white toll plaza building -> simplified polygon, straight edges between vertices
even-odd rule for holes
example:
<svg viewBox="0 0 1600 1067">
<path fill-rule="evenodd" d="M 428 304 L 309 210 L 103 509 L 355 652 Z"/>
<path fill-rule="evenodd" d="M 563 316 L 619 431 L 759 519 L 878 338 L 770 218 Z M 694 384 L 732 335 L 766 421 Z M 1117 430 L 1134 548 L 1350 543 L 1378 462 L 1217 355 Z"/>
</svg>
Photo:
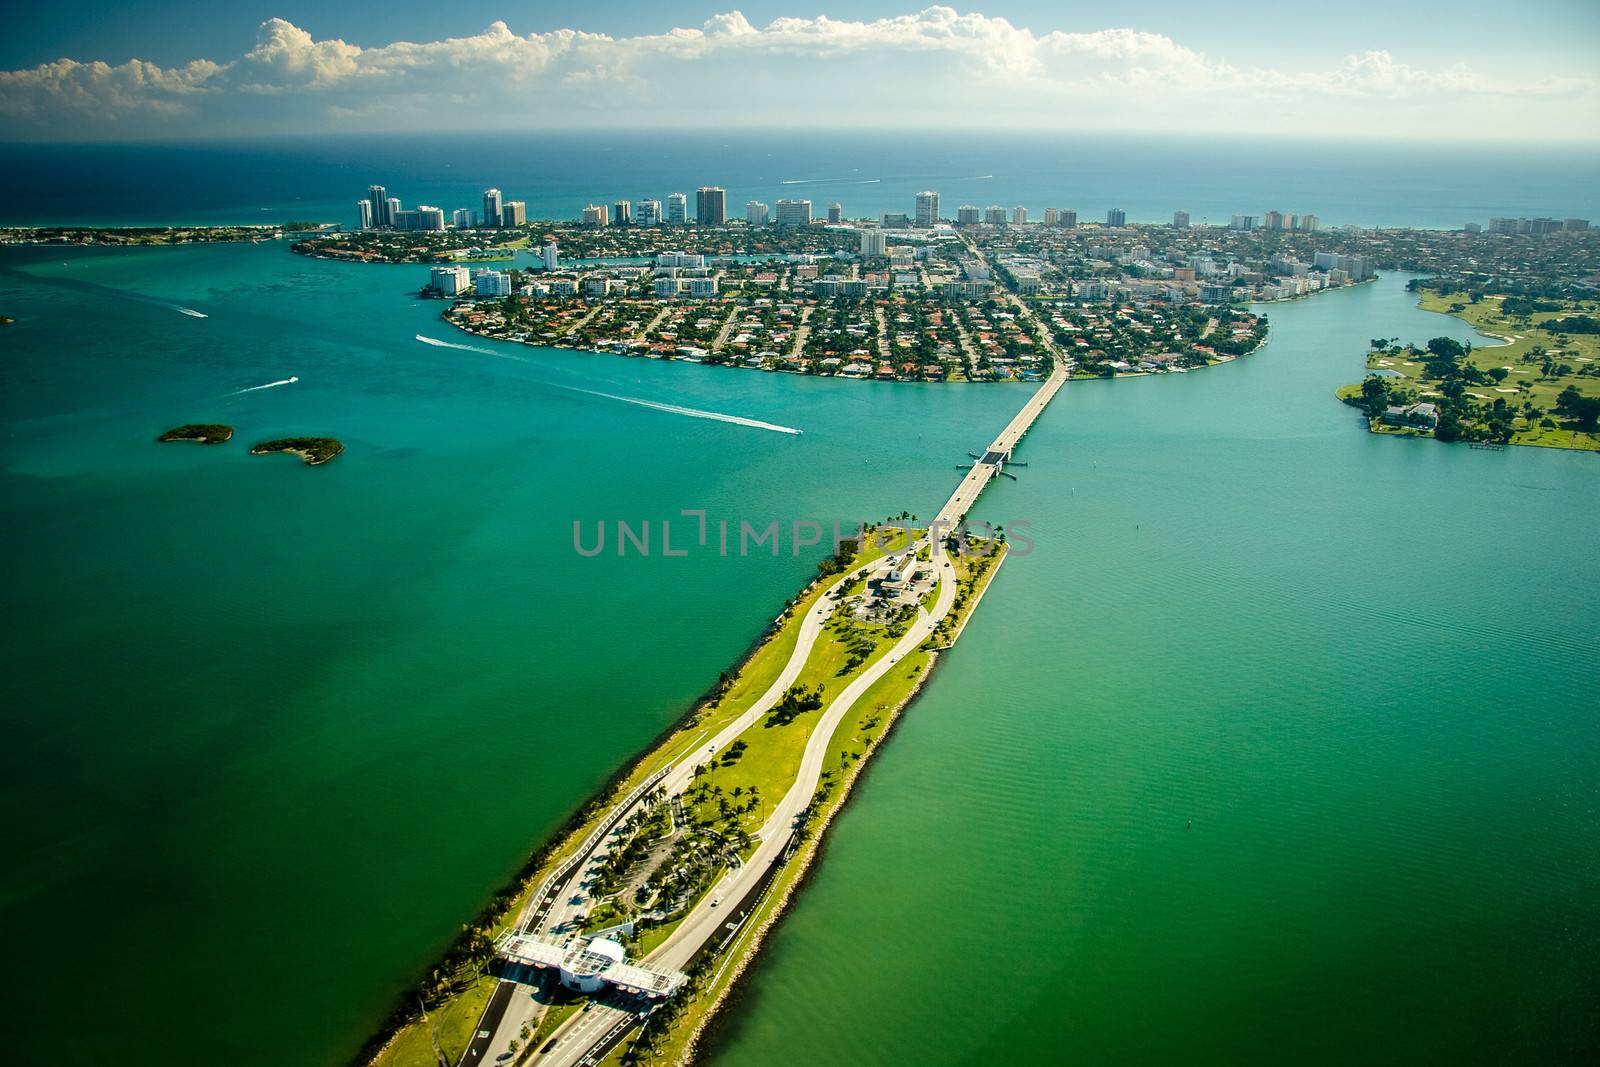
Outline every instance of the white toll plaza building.
<svg viewBox="0 0 1600 1067">
<path fill-rule="evenodd" d="M 668 999 L 687 979 L 681 972 L 661 970 L 627 962 L 625 948 L 617 941 L 601 937 L 587 939 L 580 937 L 561 944 L 526 935 L 507 932 L 496 943 L 497 952 L 509 962 L 539 969 L 557 971 L 561 985 L 580 992 L 593 993 L 608 987 L 654 999 Z"/>
</svg>

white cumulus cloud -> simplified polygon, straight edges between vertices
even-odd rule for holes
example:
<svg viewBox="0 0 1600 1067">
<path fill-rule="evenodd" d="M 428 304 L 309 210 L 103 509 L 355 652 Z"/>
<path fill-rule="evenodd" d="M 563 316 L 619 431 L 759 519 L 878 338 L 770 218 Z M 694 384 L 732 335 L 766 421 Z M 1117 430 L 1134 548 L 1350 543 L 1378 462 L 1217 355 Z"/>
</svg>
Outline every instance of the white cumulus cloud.
<svg viewBox="0 0 1600 1067">
<path fill-rule="evenodd" d="M 118 66 L 65 60 L 0 74 L 0 136 L 80 138 L 367 129 L 559 127 L 613 123 L 677 125 L 1048 126 L 1263 131 L 1289 114 L 1303 131 L 1411 134 L 1444 131 L 1470 117 L 1535 137 L 1595 129 L 1597 82 L 1587 73 L 1515 81 L 1461 67 L 1419 69 L 1382 50 L 1333 59 L 1318 71 L 1229 65 L 1160 33 L 1128 28 L 1036 33 L 999 18 L 937 6 L 882 19 L 780 18 L 758 28 L 736 9 L 667 33 L 621 37 L 564 29 L 521 36 L 499 21 L 473 36 L 365 48 L 316 35 L 279 17 L 261 24 L 255 46 L 243 55 L 167 68 L 136 60 Z"/>
</svg>

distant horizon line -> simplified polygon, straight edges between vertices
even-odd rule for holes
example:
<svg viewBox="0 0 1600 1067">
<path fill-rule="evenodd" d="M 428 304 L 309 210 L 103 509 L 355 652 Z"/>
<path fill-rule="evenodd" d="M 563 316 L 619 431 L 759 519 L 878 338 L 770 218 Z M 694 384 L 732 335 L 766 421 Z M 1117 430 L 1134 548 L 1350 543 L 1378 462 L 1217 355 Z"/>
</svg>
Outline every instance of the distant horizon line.
<svg viewBox="0 0 1600 1067">
<path fill-rule="evenodd" d="M 724 136 L 764 135 L 778 140 L 799 136 L 940 136 L 995 139 L 1051 137 L 1055 139 L 1100 138 L 1115 140 L 1171 139 L 1313 145 L 1374 145 L 1463 147 L 1486 146 L 1600 151 L 1600 138 L 1510 138 L 1392 134 L 1308 136 L 1298 133 L 1180 129 L 1131 130 L 1098 128 L 921 126 L 911 127 L 892 125 L 796 126 L 779 129 L 760 124 L 734 124 L 714 129 L 697 126 L 656 126 L 595 128 L 580 126 L 528 127 L 509 131 L 504 128 L 424 130 L 381 130 L 205 134 L 126 138 L 66 138 L 0 139 L 0 148 L 55 147 L 170 147 L 215 144 L 253 144 L 424 139 L 464 139 L 480 137 L 559 136 L 590 140 L 618 137 L 654 136 L 708 140 Z"/>
</svg>

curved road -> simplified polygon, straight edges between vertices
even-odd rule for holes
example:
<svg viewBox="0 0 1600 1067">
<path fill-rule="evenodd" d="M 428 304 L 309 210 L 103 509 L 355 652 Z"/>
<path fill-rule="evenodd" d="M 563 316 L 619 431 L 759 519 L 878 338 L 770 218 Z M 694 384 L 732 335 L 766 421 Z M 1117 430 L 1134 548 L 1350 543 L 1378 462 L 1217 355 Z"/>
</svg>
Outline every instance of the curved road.
<svg viewBox="0 0 1600 1067">
<path fill-rule="evenodd" d="M 722 899 L 739 900 L 750 890 L 786 846 L 799 814 L 812 802 L 837 728 L 863 694 L 931 635 L 938 622 L 950 612 L 956 595 L 956 575 L 949 553 L 938 554 L 939 590 L 932 612 L 919 609 L 918 618 L 894 646 L 857 677 L 831 702 L 809 737 L 795 781 L 759 831 L 759 844 L 750 858 L 735 871 L 729 873 L 691 911 L 669 938 L 645 959 L 659 969 L 683 969 L 729 917 L 720 907 Z M 556 1047 L 537 1061 L 544 1067 L 577 1067 L 600 1038 L 628 1016 L 624 1010 L 597 1005 L 575 1017 L 555 1032 Z"/>
<path fill-rule="evenodd" d="M 747 710 L 728 723 L 709 740 L 678 757 L 657 787 L 671 797 L 682 793 L 692 781 L 696 765 L 708 762 L 769 712 L 798 679 L 835 605 L 831 594 L 881 566 L 889 556 L 918 551 L 926 539 L 879 557 L 845 572 L 826 587 L 802 618 L 794 649 L 774 682 Z M 480 1035 L 486 1027 L 491 1036 L 472 1041 L 462 1062 L 467 1065 L 499 1062 L 525 1024 L 531 1024 L 543 1011 L 531 995 L 518 995 L 517 983 L 502 981 L 480 1021 Z M 577 865 L 573 880 L 555 888 L 559 895 L 538 928 L 558 937 L 573 932 L 574 923 L 589 905 L 587 890 L 593 870 L 609 853 L 619 835 L 614 831 L 603 836 Z M 598 1028 L 593 1036 L 597 1040 L 626 1013 L 597 1006 L 566 1024 L 570 1027 Z M 757 833 L 765 839 L 784 807 L 782 803 Z M 530 899 L 518 926 L 524 926 L 542 902 Z M 878 661 L 881 665 L 903 654 L 899 645 Z M 491 1023 L 491 1013 L 496 1003 L 505 1003 L 504 1014 Z M 631 811 L 616 812 L 616 824 L 619 829 Z M 582 1048 L 563 1033 L 561 1044 Z M 541 1058 L 540 1062 L 562 1062 L 554 1052 L 551 1058 Z M 629 808 L 639 808 L 644 798 L 629 801 Z M 853 692 L 848 686 L 834 703 Z M 754 856 L 744 870 L 756 864 Z"/>
</svg>

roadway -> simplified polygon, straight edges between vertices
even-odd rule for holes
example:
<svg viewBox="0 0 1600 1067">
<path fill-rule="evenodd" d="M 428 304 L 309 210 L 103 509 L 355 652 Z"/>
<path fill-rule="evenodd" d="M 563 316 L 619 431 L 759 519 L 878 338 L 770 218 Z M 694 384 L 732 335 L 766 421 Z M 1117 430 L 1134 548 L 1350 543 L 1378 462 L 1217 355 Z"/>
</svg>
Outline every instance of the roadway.
<svg viewBox="0 0 1600 1067">
<path fill-rule="evenodd" d="M 835 605 L 831 594 L 883 565 L 885 557 L 880 557 L 843 573 L 828 585 L 802 619 L 794 650 L 776 679 L 757 701 L 708 740 L 678 757 L 665 774 L 649 791 L 637 796 L 632 793 L 607 816 L 608 829 L 595 835 L 580 848 L 572 873 L 549 881 L 526 904 L 517 928 L 526 932 L 545 932 L 557 938 L 578 931 L 579 919 L 589 906 L 587 891 L 594 872 L 618 841 L 617 829 L 644 803 L 649 792 L 664 790 L 669 798 L 681 794 L 692 782 L 696 765 L 708 762 L 773 709 L 798 678 Z M 544 1008 L 530 996 L 517 996 L 515 982 L 502 981 L 493 995 L 476 1031 L 490 1036 L 475 1038 L 460 1062 L 466 1066 L 496 1062 L 526 1025 L 532 1029 Z"/>
<path fill-rule="evenodd" d="M 932 634 L 935 627 L 950 611 L 956 597 L 956 577 L 951 555 L 942 551 L 935 554 L 940 579 L 933 611 L 919 609 L 918 617 L 896 644 L 848 684 L 826 709 L 808 739 L 796 779 L 761 828 L 756 849 L 744 864 L 730 872 L 695 905 L 663 944 L 645 958 L 646 962 L 659 969 L 682 969 L 735 917 L 722 907 L 724 901 L 741 901 L 752 893 L 787 846 L 802 811 L 813 801 L 836 729 L 862 695 Z M 596 1006 L 556 1031 L 557 1046 L 537 1060 L 541 1067 L 579 1067 L 587 1061 L 593 1038 L 622 1023 L 628 1013 L 620 1008 Z"/>
</svg>

